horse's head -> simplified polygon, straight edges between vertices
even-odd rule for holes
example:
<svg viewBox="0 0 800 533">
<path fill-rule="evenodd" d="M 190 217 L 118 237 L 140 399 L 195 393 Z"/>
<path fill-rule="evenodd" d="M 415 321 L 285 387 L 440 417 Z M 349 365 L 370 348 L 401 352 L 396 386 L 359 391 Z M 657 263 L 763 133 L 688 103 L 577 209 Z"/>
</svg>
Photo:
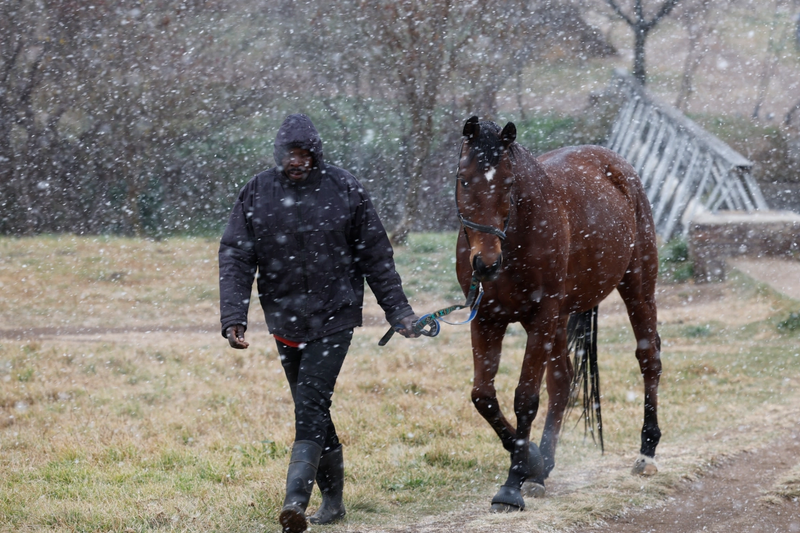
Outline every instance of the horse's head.
<svg viewBox="0 0 800 533">
<path fill-rule="evenodd" d="M 505 237 L 511 206 L 511 193 L 514 177 L 509 156 L 510 148 L 516 137 L 516 126 L 510 122 L 502 129 L 493 122 L 479 122 L 478 117 L 473 116 L 465 123 L 458 167 L 456 189 L 456 201 L 459 217 L 465 230 L 470 250 L 470 263 L 475 274 L 482 280 L 494 279 L 502 264 L 502 242 Z"/>
</svg>

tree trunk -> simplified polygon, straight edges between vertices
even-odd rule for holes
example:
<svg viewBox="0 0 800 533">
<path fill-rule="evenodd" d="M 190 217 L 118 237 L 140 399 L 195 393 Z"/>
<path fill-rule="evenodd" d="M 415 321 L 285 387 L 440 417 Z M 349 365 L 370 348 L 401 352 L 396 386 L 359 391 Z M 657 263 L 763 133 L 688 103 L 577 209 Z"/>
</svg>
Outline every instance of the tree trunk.
<svg viewBox="0 0 800 533">
<path fill-rule="evenodd" d="M 418 218 L 418 195 L 422 183 L 423 173 L 430 152 L 433 126 L 432 116 L 428 112 L 425 117 L 420 113 L 415 113 L 412 123 L 415 133 L 413 137 L 413 151 L 412 156 L 413 160 L 407 187 L 405 193 L 403 215 L 401 221 L 396 227 L 391 236 L 392 243 L 396 245 L 405 245 L 409 234 L 412 230 L 414 221 Z"/>
<path fill-rule="evenodd" d="M 644 8 L 641 0 L 636 0 L 633 7 L 634 16 L 630 16 L 623 11 L 616 0 L 606 0 L 606 2 L 619 17 L 623 19 L 634 32 L 634 57 L 633 76 L 644 86 L 646 82 L 645 49 L 645 45 L 648 33 L 664 18 L 668 16 L 681 0 L 665 0 L 658 11 L 651 20 L 647 20 L 644 13 Z"/>
<path fill-rule="evenodd" d="M 634 64 L 633 75 L 642 85 L 646 84 L 645 46 L 649 29 L 648 30 L 640 25 L 640 26 L 634 28 L 635 41 L 634 48 Z"/>
<path fill-rule="evenodd" d="M 800 99 L 790 109 L 785 116 L 784 123 L 786 126 L 790 126 L 794 115 L 796 112 L 800 111 Z"/>
<path fill-rule="evenodd" d="M 403 86 L 403 91 L 411 116 L 411 125 L 410 136 L 412 140 L 411 167 L 403 201 L 404 207 L 402 218 L 390 237 L 393 244 L 404 245 L 418 215 L 419 193 L 423 178 L 423 172 L 428 162 L 432 144 L 433 132 L 433 115 L 439 94 L 442 77 L 442 68 L 446 59 L 445 38 L 451 10 L 451 0 L 445 0 L 434 6 L 435 16 L 431 12 L 431 20 L 435 21 L 430 30 L 430 36 L 421 34 L 412 22 L 407 28 L 411 43 L 406 45 L 403 55 L 405 62 L 400 65 L 399 77 Z M 408 53 L 408 50 L 426 50 L 425 53 Z"/>
<path fill-rule="evenodd" d="M 763 69 L 759 80 L 758 91 L 756 101 L 752 115 L 753 120 L 759 118 L 761 108 L 765 102 L 768 89 L 772 79 L 775 75 L 781 54 L 785 48 L 789 30 L 785 29 L 777 40 L 775 34 L 781 15 L 782 0 L 776 0 L 775 5 L 775 12 L 771 26 L 767 50 L 767 55 L 764 60 Z"/>
<path fill-rule="evenodd" d="M 713 30 L 714 24 L 708 21 L 709 13 L 707 7 L 704 12 L 698 15 L 703 17 L 703 22 L 695 24 L 692 21 L 689 25 L 690 41 L 690 46 L 685 61 L 679 89 L 675 104 L 676 108 L 685 112 L 688 106 L 688 102 L 694 93 L 694 77 L 701 63 L 707 54 L 708 48 L 705 44 L 707 35 Z"/>
</svg>

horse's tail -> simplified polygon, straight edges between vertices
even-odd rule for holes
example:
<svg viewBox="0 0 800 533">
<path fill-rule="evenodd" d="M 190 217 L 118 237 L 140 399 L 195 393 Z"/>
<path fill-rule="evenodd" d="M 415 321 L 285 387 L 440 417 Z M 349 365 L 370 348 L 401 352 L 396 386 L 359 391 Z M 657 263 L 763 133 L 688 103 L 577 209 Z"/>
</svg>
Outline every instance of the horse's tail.
<svg viewBox="0 0 800 533">
<path fill-rule="evenodd" d="M 583 389 L 583 417 L 585 425 L 585 431 L 591 433 L 593 441 L 597 442 L 594 431 L 596 429 L 601 449 L 604 452 L 600 398 L 600 388 L 597 358 L 597 335 L 598 305 L 591 309 L 581 313 L 572 314 L 569 318 L 567 329 L 568 341 L 568 349 L 574 353 L 574 362 L 573 366 L 574 374 L 569 397 L 576 397 L 580 390 Z"/>
</svg>

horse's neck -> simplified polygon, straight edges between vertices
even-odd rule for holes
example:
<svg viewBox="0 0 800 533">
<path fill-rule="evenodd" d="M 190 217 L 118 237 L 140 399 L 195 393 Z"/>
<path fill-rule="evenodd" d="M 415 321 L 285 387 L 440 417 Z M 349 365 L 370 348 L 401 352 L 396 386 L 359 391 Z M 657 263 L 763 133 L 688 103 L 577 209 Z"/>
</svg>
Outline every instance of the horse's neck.
<svg viewBox="0 0 800 533">
<path fill-rule="evenodd" d="M 529 184 L 541 187 L 543 181 L 548 179 L 543 167 L 534 154 L 522 146 L 518 145 L 512 160 L 512 170 L 515 176 L 515 182 L 517 185 L 517 193 L 522 190 L 524 184 Z"/>
<path fill-rule="evenodd" d="M 557 194 L 553 183 L 545 171 L 544 167 L 532 153 L 523 147 L 519 147 L 512 162 L 512 170 L 515 177 L 512 192 L 512 198 L 518 209 L 518 215 L 525 219 L 534 216 L 537 211 L 543 207 L 545 203 L 549 204 L 556 200 Z"/>
</svg>

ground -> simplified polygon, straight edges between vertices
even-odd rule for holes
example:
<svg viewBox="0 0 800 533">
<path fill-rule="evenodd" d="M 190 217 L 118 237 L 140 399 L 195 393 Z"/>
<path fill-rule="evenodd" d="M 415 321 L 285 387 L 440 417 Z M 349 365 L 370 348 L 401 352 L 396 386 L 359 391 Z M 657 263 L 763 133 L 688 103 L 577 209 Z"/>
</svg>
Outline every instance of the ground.
<svg viewBox="0 0 800 533">
<path fill-rule="evenodd" d="M 662 533 L 667 532 L 719 531 L 800 532 L 800 505 L 796 494 L 787 498 L 775 494 L 775 486 L 790 473 L 796 485 L 800 479 L 800 400 L 793 390 L 795 381 L 787 380 L 781 391 L 788 392 L 793 400 L 738 414 L 735 423 L 717 424 L 716 414 L 709 425 L 701 425 L 701 435 L 686 439 L 672 430 L 662 441 L 657 458 L 660 462 L 662 479 L 674 479 L 657 498 L 604 508 L 593 491 L 624 484 L 629 495 L 650 482 L 627 474 L 634 459 L 632 448 L 606 450 L 605 456 L 587 446 L 576 452 L 561 448 L 561 453 L 584 453 L 580 462 L 558 466 L 548 484 L 549 497 L 539 501 L 529 501 L 526 512 L 507 515 L 489 515 L 488 502 L 495 487 L 484 487 L 469 501 L 460 502 L 446 513 L 425 512 L 412 516 L 392 513 L 380 514 L 381 524 L 368 523 L 369 517 L 354 510 L 354 520 L 328 528 L 313 528 L 327 533 L 432 532 L 456 533 L 546 531 L 593 533 L 601 531 Z M 735 291 L 729 284 L 694 284 L 660 285 L 658 294 L 660 327 L 692 327 L 710 320 L 736 327 L 767 319 L 775 314 L 774 298 L 748 299 L 746 309 L 739 305 Z M 105 328 L 98 325 L 84 326 L 20 328 L 0 330 L 0 337 L 31 341 L 57 338 L 102 343 L 104 339 L 130 338 L 147 345 L 192 335 L 223 342 L 212 321 L 187 320 L 194 327 L 182 329 L 165 320 L 162 327 L 133 322 L 122 328 Z M 800 300 L 800 262 L 764 260 L 753 261 L 739 260 L 734 267 L 755 279 L 763 281 L 788 297 Z M 626 319 L 621 300 L 615 295 L 601 305 L 602 329 L 624 328 Z M 373 302 L 367 310 L 366 334 L 377 341 L 385 326 L 380 311 Z M 550 525 L 548 519 L 567 509 L 579 517 L 580 528 L 567 529 Z M 694 377 L 698 384 L 715 375 L 701 372 L 709 361 L 701 357 L 691 360 L 701 365 Z M 429 310 L 439 306 L 420 298 L 413 303 L 418 310 Z M 674 378 L 678 361 L 673 361 L 672 374 L 661 382 L 665 389 Z M 266 336 L 265 327 L 253 325 L 252 336 Z M 696 402 L 714 402 L 712 389 Z M 662 425 L 668 432 L 670 412 L 664 410 Z M 734 372 L 718 368 L 719 374 L 738 379 Z M 630 412 L 639 414 L 639 403 L 630 401 Z M 436 341 L 442 343 L 453 328 Z M 273 520 L 265 531 L 275 531 Z M 352 500 L 356 487 L 351 486 L 349 496 Z M 692 351 L 693 345 L 684 345 L 684 351 Z M 617 404 L 619 411 L 625 407 L 624 401 Z"/>
</svg>

